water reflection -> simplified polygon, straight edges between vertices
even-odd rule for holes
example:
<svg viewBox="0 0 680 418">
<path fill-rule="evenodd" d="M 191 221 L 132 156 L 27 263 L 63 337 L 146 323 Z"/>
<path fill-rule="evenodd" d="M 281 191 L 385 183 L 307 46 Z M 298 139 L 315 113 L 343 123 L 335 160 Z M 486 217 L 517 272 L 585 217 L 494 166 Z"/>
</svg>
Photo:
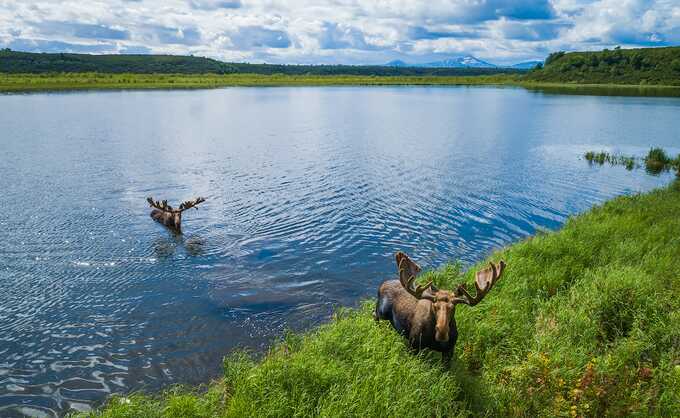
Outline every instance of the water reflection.
<svg viewBox="0 0 680 418">
<path fill-rule="evenodd" d="M 666 86 L 662 87 L 658 86 L 648 86 L 642 85 L 638 86 L 592 85 L 563 84 L 561 85 L 555 85 L 527 86 L 526 88 L 531 91 L 552 94 L 607 96 L 640 97 L 680 97 L 680 86 L 672 87 Z"/>
<path fill-rule="evenodd" d="M 187 237 L 183 234 L 172 231 L 168 231 L 167 237 L 160 237 L 154 240 L 153 251 L 156 258 L 161 259 L 171 259 L 180 248 L 188 255 L 194 257 L 200 257 L 204 252 L 204 248 L 206 244 L 206 239 L 199 236 L 193 236 Z"/>
</svg>

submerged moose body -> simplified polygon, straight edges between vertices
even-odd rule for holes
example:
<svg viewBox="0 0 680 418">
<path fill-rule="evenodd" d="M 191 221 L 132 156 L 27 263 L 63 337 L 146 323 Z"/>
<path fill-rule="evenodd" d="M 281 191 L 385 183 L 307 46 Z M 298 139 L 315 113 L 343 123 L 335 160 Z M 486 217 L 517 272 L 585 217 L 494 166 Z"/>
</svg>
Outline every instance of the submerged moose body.
<svg viewBox="0 0 680 418">
<path fill-rule="evenodd" d="M 159 201 L 154 201 L 152 197 L 148 197 L 147 200 L 150 205 L 153 209 L 150 214 L 151 218 L 171 229 L 176 232 L 181 232 L 181 223 L 182 213 L 186 210 L 191 208 L 205 201 L 205 198 L 199 197 L 193 200 L 187 201 L 180 204 L 179 208 L 175 209 L 167 203 L 167 200 Z"/>
<path fill-rule="evenodd" d="M 410 346 L 416 350 L 428 348 L 442 353 L 442 359 L 448 367 L 458 335 L 455 319 L 455 308 L 457 304 L 475 305 L 481 301 L 487 293 L 500 278 L 506 265 L 503 260 L 476 273 L 476 294 L 473 298 L 462 283 L 453 291 L 439 290 L 431 282 L 420 286 L 414 285 L 416 275 L 421 271 L 420 267 L 402 252 L 396 252 L 396 260 L 399 271 L 399 280 L 391 280 L 383 282 L 378 289 L 378 296 L 374 316 L 376 320 L 389 320 L 398 332 L 408 338 Z"/>
</svg>

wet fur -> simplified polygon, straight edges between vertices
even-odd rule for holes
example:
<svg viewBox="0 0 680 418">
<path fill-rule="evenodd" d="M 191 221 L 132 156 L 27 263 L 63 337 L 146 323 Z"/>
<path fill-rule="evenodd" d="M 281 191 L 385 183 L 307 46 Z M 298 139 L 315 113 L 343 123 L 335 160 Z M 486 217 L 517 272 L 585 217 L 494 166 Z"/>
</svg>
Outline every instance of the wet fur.
<svg viewBox="0 0 680 418">
<path fill-rule="evenodd" d="M 179 232 L 181 231 L 181 212 L 170 212 L 164 211 L 157 209 L 153 209 L 150 214 L 151 218 L 167 227 Z"/>
</svg>

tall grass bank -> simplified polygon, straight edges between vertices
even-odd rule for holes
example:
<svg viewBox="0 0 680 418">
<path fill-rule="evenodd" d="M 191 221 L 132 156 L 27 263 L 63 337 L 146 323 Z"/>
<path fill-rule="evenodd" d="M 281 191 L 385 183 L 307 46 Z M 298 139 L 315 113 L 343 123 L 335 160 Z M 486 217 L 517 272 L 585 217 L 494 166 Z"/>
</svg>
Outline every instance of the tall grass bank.
<svg viewBox="0 0 680 418">
<path fill-rule="evenodd" d="M 472 282 L 472 272 L 489 261 L 506 260 L 509 268 L 492 293 L 474 309 L 457 308 L 459 337 L 452 369 L 443 369 L 438 353 L 412 354 L 387 322 L 372 321 L 373 301 L 366 301 L 359 309 L 339 311 L 331 322 L 305 335 L 288 335 L 270 349 L 258 362 L 239 352 L 224 359 L 224 378 L 201 389 L 172 389 L 159 396 L 136 395 L 112 398 L 105 407 L 90 416 L 112 417 L 375 416 L 431 417 L 436 416 L 546 416 L 569 417 L 606 416 L 680 416 L 680 180 L 667 187 L 645 194 L 617 198 L 569 220 L 560 231 L 541 234 L 498 251 L 463 275 L 454 265 L 426 274 L 441 287 L 451 287 L 462 281 Z"/>
</svg>

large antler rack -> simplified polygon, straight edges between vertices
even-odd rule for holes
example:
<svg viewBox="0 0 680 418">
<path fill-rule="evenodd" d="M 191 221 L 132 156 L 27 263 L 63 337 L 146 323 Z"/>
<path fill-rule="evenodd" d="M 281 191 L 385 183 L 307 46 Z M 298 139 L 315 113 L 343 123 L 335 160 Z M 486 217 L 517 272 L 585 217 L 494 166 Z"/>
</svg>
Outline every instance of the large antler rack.
<svg viewBox="0 0 680 418">
<path fill-rule="evenodd" d="M 199 204 L 203 202 L 205 202 L 205 198 L 201 197 L 197 197 L 196 199 L 187 201 L 181 203 L 178 210 L 181 212 L 185 210 L 187 210 L 194 207 Z"/>
<path fill-rule="evenodd" d="M 147 200 L 151 207 L 165 212 L 169 212 L 173 213 L 182 212 L 189 209 L 194 207 L 200 203 L 205 202 L 205 198 L 199 197 L 193 200 L 186 201 L 181 203 L 178 209 L 174 209 L 172 206 L 167 203 L 167 200 L 155 201 L 152 197 L 148 197 Z"/>
<path fill-rule="evenodd" d="M 473 306 L 481 301 L 501 277 L 506 265 L 505 261 L 500 261 L 498 264 L 490 263 L 490 266 L 477 272 L 475 281 L 476 293 L 474 297 L 470 295 L 466 288 L 464 283 L 459 285 L 456 290 L 456 303 L 462 303 Z"/>
<path fill-rule="evenodd" d="M 147 200 L 151 207 L 166 212 L 172 212 L 176 211 L 167 203 L 167 200 L 157 201 L 155 201 L 152 197 L 148 197 Z"/>
<path fill-rule="evenodd" d="M 432 288 L 432 280 L 426 284 L 416 286 L 415 283 L 416 277 L 413 271 L 420 271 L 419 266 L 411 261 L 406 254 L 398 253 L 397 257 L 399 272 L 399 279 L 401 284 L 407 292 L 417 299 L 424 299 L 433 300 L 432 294 L 426 291 Z"/>
</svg>

